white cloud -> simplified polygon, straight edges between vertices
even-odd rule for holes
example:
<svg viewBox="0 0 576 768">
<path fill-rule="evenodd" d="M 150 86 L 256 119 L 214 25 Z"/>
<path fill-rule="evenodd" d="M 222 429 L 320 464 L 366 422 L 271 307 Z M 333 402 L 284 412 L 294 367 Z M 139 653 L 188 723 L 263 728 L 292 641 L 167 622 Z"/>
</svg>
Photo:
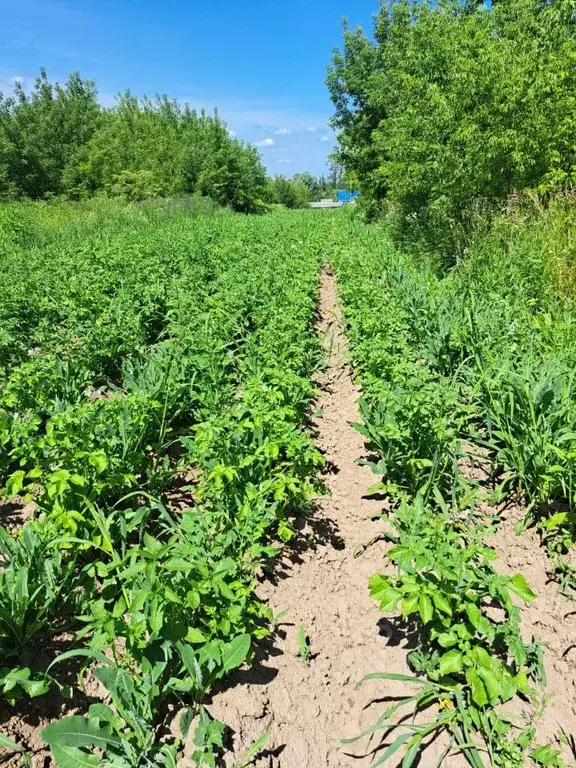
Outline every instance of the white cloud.
<svg viewBox="0 0 576 768">
<path fill-rule="evenodd" d="M 217 104 L 220 116 L 230 125 L 234 125 L 236 131 L 242 135 L 256 131 L 263 131 L 265 136 L 281 135 L 275 133 L 279 126 L 288 130 L 294 135 L 301 133 L 305 133 L 308 126 L 326 126 L 328 115 L 321 112 L 302 111 L 300 108 L 288 107 L 271 102 L 256 100 L 251 102 L 244 99 L 238 100 L 216 94 L 208 96 L 192 95 L 185 91 L 176 94 L 181 101 L 198 110 L 204 108 L 210 115 Z M 315 128 L 313 132 L 317 132 L 321 128 Z"/>
<path fill-rule="evenodd" d="M 228 130 L 228 134 L 231 138 L 235 138 L 237 135 L 236 131 L 230 129 Z"/>
<path fill-rule="evenodd" d="M 302 110 L 300 105 L 292 105 L 274 100 L 250 99 L 238 99 L 211 92 L 209 96 L 195 92 L 196 86 L 187 86 L 175 91 L 175 95 L 183 102 L 198 110 L 204 107 L 210 115 L 213 108 L 217 103 L 219 114 L 228 126 L 233 126 L 241 138 L 248 143 L 257 142 L 266 137 L 272 137 L 276 144 L 262 149 L 263 161 L 271 174 L 289 171 L 309 171 L 317 175 L 326 173 L 326 161 L 333 144 L 319 141 L 322 135 L 332 135 L 328 128 L 329 112 Z M 273 131 L 284 127 L 292 131 L 292 135 L 284 140 L 279 137 Z M 279 163 L 281 158 L 291 158 L 291 164 Z M 282 149 L 284 144 L 291 144 L 290 154 Z M 307 132 L 307 127 L 315 127 L 317 131 Z M 299 137 L 301 141 L 295 142 L 295 137 Z M 261 127 L 254 129 L 255 124 Z"/>
<path fill-rule="evenodd" d="M 321 137 L 321 141 L 324 142 L 328 142 L 330 141 L 330 137 L 326 135 L 325 135 Z"/>
<path fill-rule="evenodd" d="M 293 131 L 287 128 L 281 128 L 274 131 L 274 135 L 285 136 L 292 135 Z"/>
<path fill-rule="evenodd" d="M 11 76 L 0 76 L 0 93 L 4 93 L 4 95 L 11 95 L 16 85 L 21 85 L 27 92 L 34 85 L 34 78 L 18 75 L 13 75 Z"/>
<path fill-rule="evenodd" d="M 308 133 L 315 133 L 317 130 L 317 128 L 313 126 L 309 126 L 306 130 Z"/>
<path fill-rule="evenodd" d="M 283 164 L 289 164 L 293 161 L 290 159 L 280 159 L 279 158 L 278 163 Z"/>
<path fill-rule="evenodd" d="M 254 141 L 254 146 L 259 147 L 270 147 L 275 145 L 274 139 L 270 138 L 266 138 L 261 141 L 255 142 Z"/>
</svg>

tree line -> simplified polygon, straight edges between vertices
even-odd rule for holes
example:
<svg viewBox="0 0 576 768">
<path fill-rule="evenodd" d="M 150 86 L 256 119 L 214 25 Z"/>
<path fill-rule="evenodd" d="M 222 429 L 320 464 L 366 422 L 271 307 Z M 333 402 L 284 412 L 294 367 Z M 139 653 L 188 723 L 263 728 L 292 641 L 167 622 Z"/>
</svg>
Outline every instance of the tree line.
<svg viewBox="0 0 576 768">
<path fill-rule="evenodd" d="M 335 50 L 326 80 L 335 109 L 332 122 L 339 139 L 336 157 L 360 188 L 368 217 L 388 213 L 400 238 L 419 237 L 452 250 L 461 248 L 479 211 L 492 208 L 515 192 L 528 190 L 544 199 L 557 191 L 574 187 L 576 164 L 576 31 L 573 0 L 493 0 L 489 2 L 450 0 L 391 0 L 383 2 L 375 20 L 372 38 L 345 25 L 343 45 Z"/>
<path fill-rule="evenodd" d="M 271 188 L 270 195 L 272 200 L 289 208 L 302 208 L 307 206 L 311 201 L 335 197 L 337 190 L 345 184 L 341 167 L 332 162 L 328 175 L 317 177 L 308 172 L 294 174 L 291 178 L 278 175 L 271 180 Z"/>
<path fill-rule="evenodd" d="M 139 98 L 127 91 L 119 96 L 113 108 L 103 108 L 99 102 L 96 83 L 76 73 L 70 74 L 64 84 L 51 83 L 45 70 L 41 71 L 29 93 L 17 82 L 12 95 L 0 95 L 0 200 L 68 198 L 81 199 L 102 195 L 138 200 L 197 193 L 240 212 L 258 212 L 277 202 L 289 207 L 303 207 L 318 194 L 329 195 L 334 193 L 334 181 L 299 173 L 292 179 L 268 177 L 256 148 L 233 137 L 218 114 L 199 112 L 164 95 Z"/>
</svg>

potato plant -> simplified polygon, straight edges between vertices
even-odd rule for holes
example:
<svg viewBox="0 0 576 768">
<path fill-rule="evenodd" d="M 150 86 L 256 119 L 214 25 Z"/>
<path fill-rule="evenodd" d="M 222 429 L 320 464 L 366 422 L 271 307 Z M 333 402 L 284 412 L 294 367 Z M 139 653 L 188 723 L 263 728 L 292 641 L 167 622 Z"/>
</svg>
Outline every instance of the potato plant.
<svg viewBox="0 0 576 768">
<path fill-rule="evenodd" d="M 306 423 L 315 389 L 310 378 L 322 360 L 314 325 L 321 253 L 330 222 L 303 214 L 247 218 L 229 215 L 194 220 L 177 212 L 162 219 L 88 230 L 88 237 L 51 238 L 32 247 L 28 261 L 21 260 L 17 245 L 7 254 L 8 284 L 29 292 L 25 306 L 12 288 L 0 312 L 0 327 L 19 340 L 0 349 L 0 366 L 4 381 L 0 396 L 0 480 L 5 500 L 24 497 L 37 503 L 36 515 L 20 529 L 1 531 L 4 588 L 0 602 L 0 646 L 12 655 L 20 676 L 3 671 L 4 687 L 18 683 L 23 694 L 33 695 L 58 682 L 60 661 L 79 656 L 108 692 L 106 701 L 49 725 L 42 734 L 60 768 L 106 763 L 119 766 L 174 765 L 190 722 L 197 721 L 194 758 L 198 765 L 214 765 L 214 751 L 222 747 L 222 725 L 211 720 L 202 703 L 215 682 L 252 657 L 252 641 L 267 635 L 271 614 L 254 596 L 256 570 L 278 551 L 273 542 L 293 536 L 292 517 L 303 514 L 315 488 L 323 457 L 314 447 Z M 73 632 L 73 646 L 35 679 L 21 662 L 53 634 Z M 170 706 L 176 703 L 190 712 L 181 718 L 181 740 L 168 735 L 165 724 Z"/>
</svg>

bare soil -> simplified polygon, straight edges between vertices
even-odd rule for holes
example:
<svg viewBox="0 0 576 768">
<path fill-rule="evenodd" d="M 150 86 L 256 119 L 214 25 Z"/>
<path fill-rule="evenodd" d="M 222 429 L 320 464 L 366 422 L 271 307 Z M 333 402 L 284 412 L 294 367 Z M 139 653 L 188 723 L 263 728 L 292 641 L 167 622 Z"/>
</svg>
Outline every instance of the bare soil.
<svg viewBox="0 0 576 768">
<path fill-rule="evenodd" d="M 36 512 L 36 505 L 32 502 L 26 502 L 23 498 L 16 496 L 8 502 L 0 498 L 0 524 L 10 532 L 13 533 L 17 531 L 26 523 L 33 519 Z"/>
</svg>

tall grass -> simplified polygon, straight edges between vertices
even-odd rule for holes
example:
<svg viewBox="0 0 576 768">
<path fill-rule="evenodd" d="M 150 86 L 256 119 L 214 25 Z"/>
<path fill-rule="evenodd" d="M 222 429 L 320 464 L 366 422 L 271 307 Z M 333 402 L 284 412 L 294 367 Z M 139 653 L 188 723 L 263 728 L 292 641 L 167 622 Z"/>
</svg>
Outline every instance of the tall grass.
<svg viewBox="0 0 576 768">
<path fill-rule="evenodd" d="M 133 230 L 172 216 L 195 218 L 201 216 L 227 215 L 231 212 L 206 197 L 199 195 L 183 195 L 172 198 L 162 198 L 141 202 L 130 202 L 102 197 L 77 202 L 60 199 L 50 202 L 20 202 L 0 204 L 0 255 L 12 251 L 14 247 L 28 248 L 45 246 L 59 240 L 68 244 L 72 240 L 81 240 L 96 233 L 115 232 L 120 228 Z"/>
</svg>

